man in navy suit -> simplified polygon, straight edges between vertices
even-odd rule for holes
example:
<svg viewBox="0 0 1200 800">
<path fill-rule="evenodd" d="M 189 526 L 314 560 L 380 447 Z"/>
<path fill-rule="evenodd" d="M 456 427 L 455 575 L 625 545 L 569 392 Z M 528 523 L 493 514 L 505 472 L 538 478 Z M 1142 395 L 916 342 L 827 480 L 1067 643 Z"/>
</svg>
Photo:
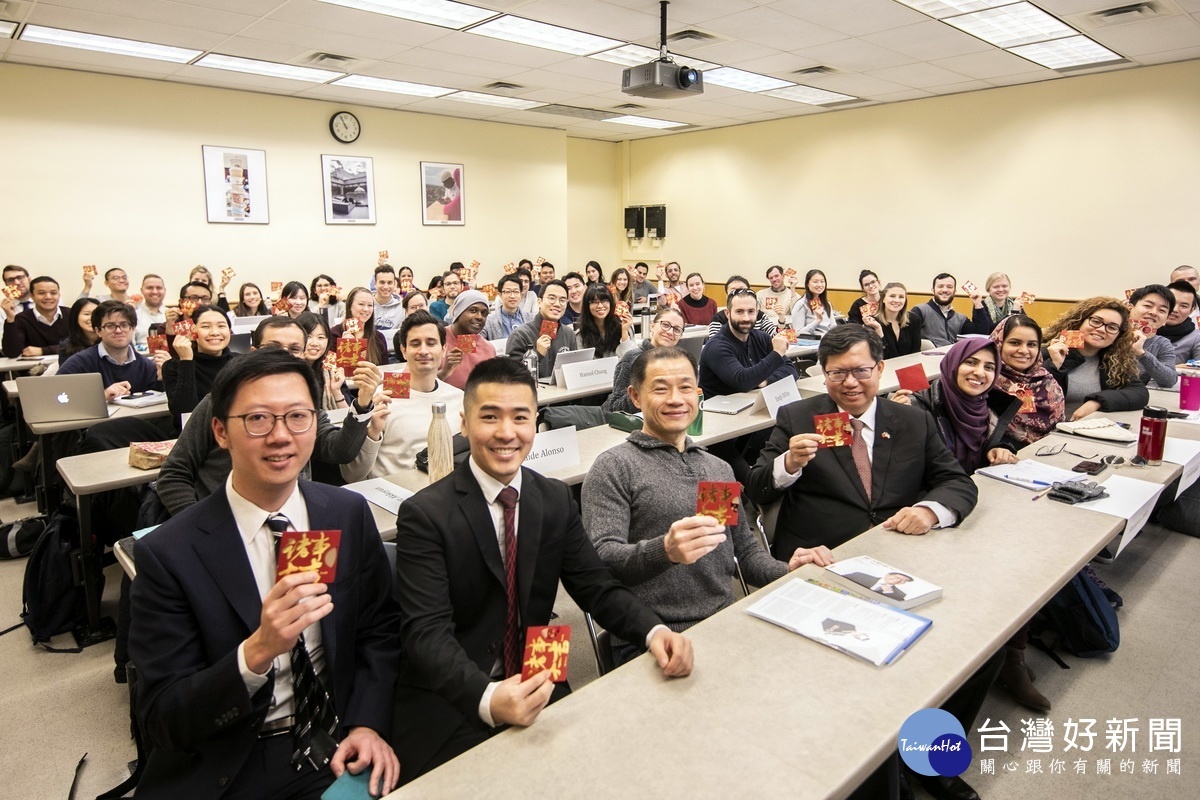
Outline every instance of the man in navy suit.
<svg viewBox="0 0 1200 800">
<path fill-rule="evenodd" d="M 232 472 L 223 487 L 140 540 L 136 552 L 138 574 L 133 583 L 129 651 L 140 676 L 138 709 L 150 746 L 146 769 L 137 790 L 139 798 L 315 798 L 348 767 L 355 774 L 369 768 L 373 793 L 389 792 L 398 779 L 399 763 L 383 737 L 390 728 L 393 691 L 399 660 L 398 617 L 386 555 L 365 500 L 344 490 L 297 480 L 314 447 L 318 390 L 308 364 L 281 350 L 260 350 L 237 359 L 223 370 L 212 388 L 212 430 L 219 446 L 231 452 Z M 274 531 L 341 530 L 334 582 L 322 585 L 314 573 L 294 573 L 276 580 Z M 324 753 L 305 738 L 304 719 L 315 719 L 332 732 Z M 324 704 L 293 681 L 293 673 L 311 676 Z"/>
<path fill-rule="evenodd" d="M 593 614 L 598 623 L 625 641 L 643 643 L 666 677 L 688 676 L 693 663 L 690 640 L 668 629 L 654 613 L 609 573 L 588 539 L 568 486 L 521 467 L 536 433 L 537 397 L 535 381 L 520 362 L 502 357 L 478 363 L 465 385 L 462 431 L 470 441 L 471 457 L 450 475 L 403 502 L 397 520 L 397 572 L 405 655 L 396 692 L 396 715 L 393 742 L 403 763 L 402 782 L 407 782 L 487 739 L 504 725 L 530 726 L 547 703 L 570 690 L 550 682 L 545 670 L 522 682 L 520 665 L 527 627 L 548 625 L 560 580 L 580 608 Z"/>
</svg>

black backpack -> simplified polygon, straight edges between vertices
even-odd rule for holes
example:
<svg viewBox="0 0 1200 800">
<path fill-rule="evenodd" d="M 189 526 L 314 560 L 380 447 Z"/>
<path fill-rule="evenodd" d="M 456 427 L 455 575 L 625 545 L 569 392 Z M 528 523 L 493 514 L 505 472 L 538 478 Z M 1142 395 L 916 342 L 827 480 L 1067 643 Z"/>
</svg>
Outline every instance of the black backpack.
<svg viewBox="0 0 1200 800">
<path fill-rule="evenodd" d="M 83 583 L 79 575 L 80 561 L 78 552 L 80 537 L 78 521 L 74 509 L 65 506 L 52 515 L 29 556 L 24 576 L 22 621 L 28 628 L 35 644 L 45 645 L 54 636 L 85 626 L 87 622 L 87 605 Z M 103 592 L 104 577 L 96 558 L 95 574 L 97 590 Z M 46 647 L 57 652 L 79 652 L 80 648 L 57 649 Z"/>
<path fill-rule="evenodd" d="M 1063 668 L 1068 667 L 1052 650 L 1059 647 L 1078 657 L 1093 657 L 1116 651 L 1120 641 L 1119 624 L 1116 611 L 1124 602 L 1115 591 L 1103 584 L 1088 565 L 1079 572 L 1050 600 L 1034 618 L 1031 631 L 1035 636 L 1029 640 L 1045 652 Z"/>
<path fill-rule="evenodd" d="M 19 558 L 29 555 L 32 551 L 37 541 L 45 530 L 46 518 L 41 516 L 35 516 L 4 525 L 0 525 L 0 559 L 6 560 Z"/>
</svg>

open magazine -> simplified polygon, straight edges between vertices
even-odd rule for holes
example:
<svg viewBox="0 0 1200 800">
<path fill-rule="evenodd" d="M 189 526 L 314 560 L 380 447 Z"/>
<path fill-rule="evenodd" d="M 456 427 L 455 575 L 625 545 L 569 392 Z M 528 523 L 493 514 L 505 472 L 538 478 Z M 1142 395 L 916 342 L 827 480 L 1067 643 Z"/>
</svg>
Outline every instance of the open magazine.
<svg viewBox="0 0 1200 800">
<path fill-rule="evenodd" d="M 850 592 L 813 579 L 798 580 L 787 583 L 747 608 L 747 613 L 787 629 L 832 648 L 880 666 L 893 663 L 933 625 L 930 619 L 876 602 L 864 600 Z"/>
</svg>

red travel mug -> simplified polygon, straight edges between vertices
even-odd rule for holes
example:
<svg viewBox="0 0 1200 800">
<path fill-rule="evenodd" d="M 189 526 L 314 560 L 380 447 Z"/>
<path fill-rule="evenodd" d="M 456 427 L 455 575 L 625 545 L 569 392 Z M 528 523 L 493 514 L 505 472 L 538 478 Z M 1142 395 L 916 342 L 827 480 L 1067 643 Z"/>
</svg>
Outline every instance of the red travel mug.
<svg viewBox="0 0 1200 800">
<path fill-rule="evenodd" d="M 1167 409 L 1159 407 L 1147 406 L 1144 410 L 1140 425 L 1137 449 L 1138 456 L 1151 466 L 1161 465 L 1164 450 L 1167 426 Z"/>
</svg>

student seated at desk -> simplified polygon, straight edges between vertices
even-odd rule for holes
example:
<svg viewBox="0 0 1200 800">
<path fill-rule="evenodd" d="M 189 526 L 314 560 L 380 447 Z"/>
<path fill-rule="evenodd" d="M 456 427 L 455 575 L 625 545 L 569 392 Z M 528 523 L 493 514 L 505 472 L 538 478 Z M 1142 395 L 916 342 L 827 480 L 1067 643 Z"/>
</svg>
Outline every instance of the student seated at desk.
<svg viewBox="0 0 1200 800">
<path fill-rule="evenodd" d="M 977 331 L 974 326 L 972 320 L 954 309 L 952 304 L 955 296 L 957 285 L 955 277 L 948 273 L 939 273 L 934 279 L 931 287 L 933 296 L 928 302 L 914 307 L 909 313 L 913 323 L 918 326 L 920 337 L 930 341 L 936 347 L 948 346 L 958 341 L 960 335 L 964 333 L 989 333 L 993 325 L 989 324 Z"/>
<path fill-rule="evenodd" d="M 634 361 L 627 395 L 644 416 L 644 427 L 597 457 L 582 486 L 583 526 L 607 568 L 673 630 L 681 632 L 733 603 L 732 581 L 738 564 L 748 583 L 762 587 L 803 564 L 831 565 L 833 558 L 827 547 L 798 548 L 786 562 L 774 560 L 751 530 L 750 514 L 741 512 L 735 525 L 725 526 L 710 516 L 696 514 L 698 481 L 734 481 L 731 466 L 693 443 L 686 431 L 698 413 L 696 364 L 691 354 L 677 347 L 657 347 L 639 353 Z M 630 643 L 612 639 L 615 664 L 620 665 L 646 651 L 642 641 Z"/>
<path fill-rule="evenodd" d="M 795 278 L 790 279 L 790 285 L 785 280 L 784 268 L 775 264 L 766 270 L 766 277 L 770 285 L 757 294 L 757 299 L 761 310 L 781 325 L 791 316 L 792 310 L 799 298 L 794 288 Z"/>
<path fill-rule="evenodd" d="M 652 348 L 673 347 L 679 344 L 683 339 L 685 320 L 676 306 L 659 306 L 652 324 L 649 338 L 644 338 L 640 347 L 625 353 L 618 362 L 613 372 L 613 390 L 600 408 L 606 413 L 618 411 L 633 414 L 639 411 L 628 392 L 633 364 L 640 354 Z"/>
<path fill-rule="evenodd" d="M 91 321 L 100 341 L 96 347 L 85 349 L 68 358 L 59 369 L 58 374 L 100 373 L 103 379 L 106 400 L 110 402 L 122 396 L 151 389 L 162 390 L 162 384 L 159 369 L 169 356 L 160 352 L 154 361 L 137 353 L 132 346 L 133 332 L 137 320 L 135 311 L 126 303 L 115 300 L 107 300 L 99 304 L 92 312 Z"/>
<path fill-rule="evenodd" d="M 39 276 L 31 282 L 32 307 L 17 314 L 17 302 L 5 296 L 0 302 L 6 318 L 3 333 L 3 353 L 5 357 L 36 356 L 57 354 L 61 341 L 67 337 L 69 309 L 59 305 L 60 293 L 58 281 L 46 276 Z"/>
<path fill-rule="evenodd" d="M 99 337 L 92 325 L 91 318 L 92 311 L 99 305 L 99 301 L 94 298 L 85 297 L 75 301 L 66 316 L 68 333 L 66 338 L 60 343 L 58 355 L 58 362 L 60 366 L 71 356 L 85 349 L 97 347 L 99 341 Z"/>
<path fill-rule="evenodd" d="M 652 285 L 647 279 L 649 271 L 648 263 L 639 261 L 635 265 L 633 272 L 633 281 L 632 285 L 633 303 L 639 303 L 648 302 L 650 296 L 654 291 Z"/>
<path fill-rule="evenodd" d="M 700 385 L 707 398 L 743 392 L 762 387 L 788 376 L 796 377 L 795 370 L 786 358 L 788 342 L 781 334 L 771 337 L 754 327 L 758 312 L 758 302 L 754 292 L 748 289 L 736 289 L 728 294 L 726 302 L 727 324 L 723 330 L 705 344 L 701 352 L 699 371 Z"/>
<path fill-rule="evenodd" d="M 460 432 L 463 390 L 438 379 L 438 365 L 442 362 L 446 345 L 446 329 L 427 311 L 418 311 L 405 317 L 398 334 L 411 381 L 408 398 L 393 397 L 389 391 L 368 426 L 366 438 L 357 456 L 340 467 L 343 480 L 350 482 L 390 475 L 405 470 L 415 470 L 417 454 L 428 446 L 428 433 L 435 403 L 445 403 L 446 419 L 452 434 Z"/>
<path fill-rule="evenodd" d="M 538 355 L 538 378 L 547 378 L 553 375 L 557 353 L 578 349 L 577 337 L 573 328 L 562 319 L 568 303 L 567 286 L 561 281 L 553 280 L 543 285 L 539 305 L 539 313 L 529 322 L 513 331 L 507 341 L 506 354 L 521 360 L 529 349 L 535 348 Z M 555 337 L 541 334 L 543 321 L 558 323 Z"/>
<path fill-rule="evenodd" d="M 197 308 L 190 317 L 195 324 L 197 338 L 194 343 L 186 337 L 177 335 L 170 338 L 176 357 L 165 362 L 162 367 L 163 382 L 168 398 L 168 406 L 177 429 L 182 429 L 181 414 L 191 414 L 200 400 L 208 394 L 218 373 L 228 365 L 234 356 L 228 349 L 231 336 L 228 318 L 225 312 L 214 306 L 205 305 Z"/>
<path fill-rule="evenodd" d="M 1164 325 L 1158 331 L 1158 335 L 1167 339 L 1173 345 L 1176 365 L 1183 364 L 1190 360 L 1200 359 L 1200 333 L 1192 316 L 1197 304 L 1197 296 L 1195 288 L 1188 281 L 1174 281 L 1168 287 L 1175 299 L 1175 304 Z"/>
<path fill-rule="evenodd" d="M 685 284 L 688 292 L 675 304 L 683 315 L 687 325 L 707 326 L 717 314 L 717 306 L 715 301 L 704 294 L 705 285 L 704 278 L 699 273 L 693 272 L 686 277 Z"/>
<path fill-rule="evenodd" d="M 334 340 L 338 338 L 356 338 L 365 339 L 367 346 L 367 360 L 376 365 L 381 366 L 388 363 L 387 343 L 383 336 L 375 327 L 374 308 L 374 298 L 370 291 L 362 286 L 351 289 L 347 297 L 347 319 L 356 319 L 359 327 L 357 332 L 351 333 L 345 330 L 345 321 L 331 328 L 331 335 Z"/>
<path fill-rule="evenodd" d="M 509 275 L 505 274 L 497 282 L 498 299 L 496 305 L 489 313 L 482 332 L 483 337 L 491 341 L 508 338 L 515 329 L 528 321 L 520 306 L 527 293 L 522 288 L 522 282 L 518 275 Z"/>
<path fill-rule="evenodd" d="M 1006 436 L 1020 448 L 1038 441 L 1052 431 L 1058 423 L 1065 420 L 1065 400 L 1061 387 L 1044 365 L 1041 356 L 1042 329 L 1032 318 L 1022 314 L 1015 314 L 1006 318 L 993 332 L 990 338 L 1000 346 L 1000 363 L 995 385 L 996 389 L 1025 399 L 1022 407 L 1009 423 Z"/>
<path fill-rule="evenodd" d="M 324 362 L 326 355 L 331 352 L 332 340 L 329 327 L 324 315 L 305 311 L 295 319 L 305 331 L 307 339 L 303 358 L 310 366 L 317 381 L 321 399 L 320 408 L 329 411 L 346 408 L 353 399 L 353 394 L 346 389 L 345 372 L 341 367 L 326 368 Z"/>
<path fill-rule="evenodd" d="M 632 325 L 631 313 L 618 314 L 612 294 L 606 285 L 598 284 L 587 288 L 583 300 L 583 311 L 575 322 L 580 348 L 595 348 L 594 358 L 599 359 L 614 356 L 622 356 L 637 345 L 630 337 Z"/>
<path fill-rule="evenodd" d="M 849 322 L 860 324 L 864 324 L 863 315 L 865 311 L 868 311 L 873 303 L 877 310 L 882 300 L 880 289 L 882 285 L 876 273 L 867 269 L 860 271 L 859 278 L 860 287 L 863 292 L 863 296 L 857 299 L 852 303 L 847 315 Z"/>
<path fill-rule="evenodd" d="M 527 628 L 548 624 L 560 582 L 582 610 L 625 641 L 644 642 L 666 677 L 683 677 L 692 671 L 691 641 L 663 625 L 660 619 L 607 571 L 588 539 L 568 487 L 522 467 L 536 433 L 537 385 L 522 363 L 498 357 L 475 367 L 465 389 L 462 430 L 470 442 L 470 457 L 450 475 L 403 502 L 397 517 L 396 588 L 403 612 L 401 634 L 404 656 L 398 681 L 392 741 L 402 764 L 401 781 L 406 783 L 484 741 L 506 725 L 531 726 L 547 703 L 570 692 L 567 683 L 554 684 L 545 670 L 522 682 L 521 662 Z M 548 292 L 566 292 L 551 282 Z"/>
<path fill-rule="evenodd" d="M 264 301 L 261 291 L 257 285 L 252 283 L 243 283 L 239 289 L 239 298 L 237 304 L 233 307 L 232 312 L 235 317 L 265 316 L 270 314 L 270 308 Z"/>
<path fill-rule="evenodd" d="M 753 328 L 765 333 L 770 337 L 775 337 L 778 327 L 773 317 L 759 310 L 756 315 Z M 720 309 L 709 323 L 705 339 L 706 343 L 728 326 L 728 316 L 725 309 Z M 726 298 L 733 292 L 740 289 L 749 289 L 750 285 L 747 279 L 739 275 L 734 275 L 729 277 L 725 283 Z"/>
<path fill-rule="evenodd" d="M 1148 391 L 1138 376 L 1138 364 L 1134 354 L 1134 335 L 1125 303 L 1110 297 L 1094 297 L 1081 301 L 1061 316 L 1047 328 L 1043 360 L 1045 367 L 1061 386 L 1067 402 L 1066 410 L 1072 422 L 1097 411 L 1125 411 L 1143 408 L 1149 401 Z M 1068 347 L 1063 336 L 1063 331 L 1083 331 L 1083 346 L 1077 349 Z"/>
<path fill-rule="evenodd" d="M 884 359 L 920 352 L 921 328 L 910 316 L 907 310 L 907 295 L 905 287 L 899 283 L 894 282 L 886 284 L 882 292 L 883 298 L 876 316 L 863 313 L 863 324 L 881 338 L 884 348 Z"/>
<path fill-rule="evenodd" d="M 825 275 L 821 270 L 813 269 L 806 272 L 804 292 L 795 304 L 790 318 L 791 326 L 799 335 L 815 338 L 819 338 L 836 325 L 834 310 L 827 296 L 827 284 Z"/>
<path fill-rule="evenodd" d="M 1172 343 L 1157 333 L 1166 322 L 1175 304 L 1174 293 L 1166 287 L 1158 284 L 1151 284 L 1134 291 L 1128 300 L 1130 307 L 1130 319 L 1134 334 L 1133 353 L 1138 360 L 1139 380 L 1148 387 L 1152 380 L 1156 387 L 1170 389 L 1178 383 L 1178 375 L 1175 369 L 1175 349 Z"/>
<path fill-rule="evenodd" d="M 476 289 L 468 289 L 458 295 L 446 316 L 448 329 L 444 331 L 445 357 L 438 375 L 452 386 L 462 389 L 465 385 L 470 373 L 478 363 L 495 357 L 496 351 L 491 342 L 480 336 L 491 310 L 485 295 Z M 465 354 L 458 343 L 459 336 L 474 336 L 474 350 Z"/>
<path fill-rule="evenodd" d="M 159 497 L 168 512 L 174 515 L 219 490 L 230 471 L 229 452 L 219 446 L 213 435 L 211 395 L 200 400 L 161 469 L 156 486 Z M 360 361 L 353 376 L 359 394 L 340 428 L 333 426 L 324 410 L 317 410 L 315 455 L 327 464 L 342 464 L 352 460 L 362 447 L 373 406 L 374 393 L 382 378 L 382 371 L 368 361 Z M 273 316 L 261 322 L 252 334 L 252 350 L 281 348 L 302 361 L 307 340 L 303 327 L 287 316 Z M 302 474 L 308 474 L 309 467 L 306 462 Z"/>
<path fill-rule="evenodd" d="M 561 280 L 567 290 L 567 302 L 562 319 L 564 323 L 575 325 L 584 312 L 584 297 L 587 287 L 583 276 L 576 272 L 568 272 Z"/>
</svg>

